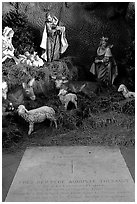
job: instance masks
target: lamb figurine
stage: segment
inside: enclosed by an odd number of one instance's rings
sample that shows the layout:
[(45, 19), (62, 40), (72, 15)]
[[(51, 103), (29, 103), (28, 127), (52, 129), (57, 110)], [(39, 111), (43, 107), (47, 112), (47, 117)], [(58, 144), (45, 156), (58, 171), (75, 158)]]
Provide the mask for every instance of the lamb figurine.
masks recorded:
[(68, 103), (71, 102), (75, 105), (76, 109), (77, 107), (77, 98), (76, 94), (70, 93), (67, 94), (67, 91), (63, 89), (60, 89), (58, 96), (59, 96), (61, 103), (65, 106), (65, 110), (67, 110)]
[(122, 92), (123, 96), (126, 98), (135, 98), (135, 92), (130, 92), (124, 84), (121, 84), (118, 89), (118, 92)]
[(57, 123), (55, 117), (55, 112), (53, 108), (52, 107), (44, 106), (41, 107), (36, 109), (30, 110), (28, 111), (25, 107), (24, 105), (20, 105), (17, 110), (18, 114), (23, 118), (27, 121), (25, 122), (29, 122), (29, 129), (28, 134), (29, 136), (32, 132), (34, 128), (34, 123), (38, 123), (43, 122), (46, 118), (52, 121), (54, 121), (55, 126), (57, 129)]

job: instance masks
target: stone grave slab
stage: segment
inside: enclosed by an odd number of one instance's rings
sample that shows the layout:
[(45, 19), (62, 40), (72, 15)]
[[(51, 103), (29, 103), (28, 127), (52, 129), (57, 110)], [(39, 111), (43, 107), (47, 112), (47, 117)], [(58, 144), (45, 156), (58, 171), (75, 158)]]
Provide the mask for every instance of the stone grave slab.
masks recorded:
[(8, 202), (78, 202), (135, 202), (135, 187), (134, 182), (131, 176), (124, 160), (118, 148), (113, 148), (97, 146), (72, 146), (70, 147), (33, 147), (27, 148), (25, 152), (10, 188), (5, 201)]

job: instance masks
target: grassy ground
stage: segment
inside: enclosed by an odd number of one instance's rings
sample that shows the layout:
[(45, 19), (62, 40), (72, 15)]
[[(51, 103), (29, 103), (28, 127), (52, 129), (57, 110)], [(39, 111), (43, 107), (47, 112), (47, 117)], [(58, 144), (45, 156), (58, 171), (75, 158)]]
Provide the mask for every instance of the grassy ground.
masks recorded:
[(39, 106), (44, 104), (52, 106), (55, 109), (57, 117), (58, 127), (56, 130), (54, 126), (50, 127), (50, 123), (47, 119), (43, 123), (35, 124), (34, 128), (34, 132), (29, 136), (27, 135), (28, 129), (28, 124), (22, 118), (18, 116), (16, 112), (10, 115), (3, 118), (2, 128), (3, 151), (15, 151), (23, 149), (27, 146), (32, 145), (48, 146), (65, 145), (96, 145), (100, 144), (105, 145), (131, 146), (135, 145), (135, 103), (134, 99), (124, 99), (122, 95), (115, 90), (109, 90), (97, 96), (93, 95), (93, 98), (88, 98), (82, 95), (78, 94), (78, 109), (73, 109), (73, 105), (68, 108), (70, 109), (65, 112), (57, 96), (52, 94), (48, 99), (37, 99), (35, 103), (31, 101), (27, 101), (26, 105), (28, 109), (39, 107)]

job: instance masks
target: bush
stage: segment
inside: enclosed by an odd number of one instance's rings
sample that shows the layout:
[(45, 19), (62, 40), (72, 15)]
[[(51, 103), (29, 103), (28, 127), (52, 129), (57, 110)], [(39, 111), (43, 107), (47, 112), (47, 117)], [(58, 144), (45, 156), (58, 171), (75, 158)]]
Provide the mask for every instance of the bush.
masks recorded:
[(130, 46), (126, 49), (126, 53), (125, 66), (126, 66), (129, 78), (129, 88), (133, 89), (134, 91), (135, 89), (135, 41), (133, 41)]
[(131, 91), (135, 91), (135, 41), (133, 40), (130, 44), (130, 46), (125, 48), (124, 51), (125, 49), (125, 54), (124, 58), (117, 62), (118, 67), (118, 71), (119, 73), (117, 79), (116, 77), (115, 85), (125, 84), (127, 88)]
[(24, 15), (26, 14), (18, 13), (17, 10), (13, 10), (15, 11), (11, 11), (2, 16), (2, 28), (3, 28), (7, 26), (12, 28), (14, 32), (13, 41), (13, 45), (15, 49), (15, 56), (18, 56), (20, 54), (24, 54), (25, 50), (26, 51), (32, 52), (37, 49), (36, 48), (34, 45), (34, 39), (35, 37), (32, 29), (29, 25), (27, 21), (27, 17)]
[(50, 71), (51, 75), (56, 75), (58, 77), (63, 77), (61, 76), (65, 77), (70, 80), (77, 80), (78, 76), (78, 71), (76, 67), (72, 65), (74, 64), (72, 63), (71, 59), (67, 58), (63, 58), (59, 60), (58, 60), (48, 63), (48, 65), (47, 65)]
[(49, 80), (49, 72), (48, 68), (43, 66), (44, 67), (38, 68), (39, 67), (30, 66), (26, 64), (20, 64), (16, 65), (12, 60), (7, 60), (2, 66), (2, 74), (3, 80), (7, 81), (9, 88), (10, 89), (14, 88), (13, 89), (17, 86), (22, 85), (23, 82), (27, 83), (28, 81), (34, 77), (36, 79), (44, 79), (48, 84)]

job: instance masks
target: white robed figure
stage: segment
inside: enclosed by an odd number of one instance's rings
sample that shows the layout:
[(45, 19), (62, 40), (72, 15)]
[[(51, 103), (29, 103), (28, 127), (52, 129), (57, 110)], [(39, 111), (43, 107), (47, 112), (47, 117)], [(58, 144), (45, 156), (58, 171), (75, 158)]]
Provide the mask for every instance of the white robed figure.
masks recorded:
[(53, 60), (58, 59), (60, 58), (60, 54), (63, 54), (66, 50), (68, 46), (68, 44), (67, 40), (65, 36), (65, 27), (63, 26), (59, 26), (58, 23), (59, 23), (57, 18), (55, 16), (53, 17), (50, 16), (50, 14), (47, 14), (45, 27), (43, 33), (42, 39), (40, 47), (44, 49), (44, 52), (41, 57), (47, 61), (51, 62)]
[(3, 62), (8, 58), (12, 59), (12, 58), (14, 59), (16, 64), (20, 63), (19, 62), (19, 61), (14, 55), (14, 50), (15, 50), (12, 44), (12, 40), (14, 33), (14, 32), (11, 27), (6, 26), (3, 31), (2, 40), (2, 62)]

